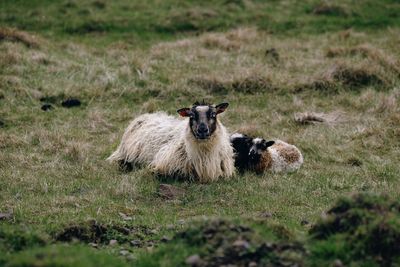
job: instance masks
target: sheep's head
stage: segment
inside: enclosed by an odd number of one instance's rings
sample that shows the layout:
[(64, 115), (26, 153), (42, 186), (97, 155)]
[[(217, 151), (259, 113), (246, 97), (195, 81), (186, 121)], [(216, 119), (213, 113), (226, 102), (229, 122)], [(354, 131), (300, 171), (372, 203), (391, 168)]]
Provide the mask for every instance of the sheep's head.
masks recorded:
[(193, 135), (196, 139), (204, 140), (210, 138), (215, 131), (217, 127), (217, 115), (225, 111), (229, 104), (227, 103), (222, 103), (214, 106), (209, 104), (197, 102), (193, 104), (192, 108), (182, 108), (176, 111), (182, 116), (191, 118), (189, 120), (190, 129)]
[(268, 141), (262, 138), (253, 138), (251, 144), (250, 143), (249, 153), (249, 157), (250, 163), (258, 163), (258, 162), (260, 159), (262, 153), (267, 150), (267, 148), (273, 145), (274, 145), (275, 142), (273, 141)]

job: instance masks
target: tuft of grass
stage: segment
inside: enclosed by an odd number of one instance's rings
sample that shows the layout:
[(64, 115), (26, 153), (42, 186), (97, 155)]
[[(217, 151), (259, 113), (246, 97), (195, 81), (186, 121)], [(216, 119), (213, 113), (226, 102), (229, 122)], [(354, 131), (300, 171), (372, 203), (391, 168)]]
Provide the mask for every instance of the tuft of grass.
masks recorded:
[(391, 200), (386, 196), (382, 196), (371, 194), (358, 194), (351, 197), (346, 197), (342, 198), (327, 212), (326, 217), (316, 224), (309, 232), (314, 240), (312, 244), (312, 254), (321, 260), (320, 265), (323, 261), (328, 262), (330, 260), (339, 259), (345, 264), (368, 264), (383, 266), (390, 266), (398, 264), (400, 260), (398, 249), (400, 245), (400, 204), (398, 200)]
[(94, 266), (113, 266), (120, 267), (131, 266), (123, 260), (104, 251), (97, 251), (84, 245), (51, 245), (46, 247), (31, 249), (15, 254), (8, 258), (4, 266), (10, 267), (25, 266), (41, 266), (45, 267), (58, 266), (62, 267), (77, 266), (87, 267)]
[(0, 42), (5, 41), (21, 42), (22, 43), (28, 47), (33, 48), (39, 48), (39, 42), (37, 38), (30, 34), (26, 32), (15, 29), (16, 28), (1, 27), (0, 30)]
[[(275, 230), (264, 226), (262, 233), (259, 232), (260, 228), (252, 227), (232, 221), (219, 219), (212, 219), (201, 222), (194, 223), (191, 227), (176, 234), (173, 239), (149, 255), (143, 254), (138, 260), (139, 266), (157, 266), (161, 261), (169, 266), (182, 266), (186, 264), (190, 266), (210, 266), (234, 264), (240, 266), (248, 266), (249, 264), (266, 265), (297, 264), (302, 265), (303, 257), (305, 251), (301, 244), (294, 241), (289, 241), (282, 238), (277, 227)], [(278, 231), (276, 235), (274, 231)]]

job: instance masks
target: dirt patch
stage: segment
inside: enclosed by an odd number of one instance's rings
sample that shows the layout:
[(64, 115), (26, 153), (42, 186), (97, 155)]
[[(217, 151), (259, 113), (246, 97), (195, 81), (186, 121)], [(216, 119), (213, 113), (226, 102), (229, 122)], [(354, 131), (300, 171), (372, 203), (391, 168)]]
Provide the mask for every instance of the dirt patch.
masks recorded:
[(273, 241), (269, 242), (260, 236), (248, 226), (234, 223), (223, 220), (213, 220), (203, 224), (199, 227), (193, 227), (183, 232), (177, 234), (171, 242), (184, 242), (189, 246), (200, 246), (204, 248), (204, 252), (191, 255), (186, 259), (186, 263), (191, 266), (287, 266), (297, 266), (302, 265), (301, 257), (305, 254), (305, 250), (301, 244), (294, 242)]
[(17, 30), (18, 29), (10, 28), (6, 28), (2, 27), (1, 29), (0, 27), (0, 41), (7, 41), (18, 42), (22, 43), (28, 47), (31, 48), (39, 48), (40, 46), (38, 39), (32, 35), (26, 32)]
[[(335, 241), (337, 248), (343, 246), (349, 254), (350, 258), (355, 260), (361, 258), (365, 261), (371, 261), (381, 266), (390, 266), (395, 262), (400, 263), (400, 257), (399, 251), (400, 245), (400, 200), (392, 200), (388, 197), (371, 194), (358, 194), (351, 197), (346, 197), (339, 200), (327, 213), (325, 217), (309, 231), (314, 240), (324, 240), (328, 243)], [(342, 259), (346, 265), (346, 259)]]
[(115, 240), (119, 243), (128, 243), (134, 240), (144, 240), (148, 236), (154, 235), (154, 231), (148, 227), (142, 226), (121, 226), (102, 224), (93, 220), (86, 223), (81, 224), (77, 225), (72, 225), (65, 228), (54, 236), (56, 241), (69, 242), (74, 240), (79, 241), (86, 243), (109, 244), (111, 240)]

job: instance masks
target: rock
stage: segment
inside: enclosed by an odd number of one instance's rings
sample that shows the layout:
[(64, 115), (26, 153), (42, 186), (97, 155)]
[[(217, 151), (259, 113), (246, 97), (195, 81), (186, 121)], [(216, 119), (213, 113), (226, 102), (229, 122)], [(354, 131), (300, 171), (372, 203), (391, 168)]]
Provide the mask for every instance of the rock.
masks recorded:
[(137, 259), (136, 258), (134, 255), (130, 254), (125, 258), (129, 261), (133, 261)]
[(117, 240), (113, 239), (109, 241), (109, 245), (113, 246), (117, 244), (119, 242)]
[(12, 220), (13, 218), (13, 214), (11, 213), (0, 213), (0, 221), (3, 220)]
[(257, 267), (257, 263), (253, 261), (249, 263), (248, 266), (249, 267)]
[(140, 240), (133, 240), (129, 243), (133, 246), (136, 247), (141, 247), (142, 243)]
[(44, 111), (48, 111), (52, 109), (54, 107), (50, 104), (45, 104), (41, 106), (41, 109)]
[(160, 240), (160, 241), (165, 243), (166, 242), (170, 241), (171, 239), (167, 236), (163, 236)]
[(155, 229), (151, 229), (149, 232), (149, 234), (154, 235), (158, 233), (159, 232)]
[(75, 98), (69, 98), (65, 100), (60, 104), (64, 107), (67, 108), (69, 108), (78, 106), (82, 105), (81, 104), (80, 100), (79, 100)]
[(125, 250), (121, 250), (120, 253), (121, 256), (127, 256), (129, 253), (129, 251)]
[(181, 188), (172, 185), (166, 184), (160, 184), (158, 191), (158, 195), (164, 199), (171, 200), (179, 198), (185, 195), (185, 190)]
[(168, 224), (166, 227), (167, 230), (174, 230), (175, 228), (176, 227), (172, 224)]
[(333, 263), (333, 265), (332, 263), (333, 267), (343, 267), (344, 266), (341, 260), (340, 259), (336, 259)]
[(185, 261), (185, 263), (191, 266), (200, 266), (202, 261), (201, 260), (200, 256), (196, 254), (189, 256)]
[(272, 217), (272, 213), (270, 212), (264, 211), (266, 212), (262, 212), (260, 215), (261, 218), (271, 218)]
[(90, 242), (92, 243), (89, 243), (90, 246), (94, 248), (98, 248), (98, 244), (96, 243)]
[(130, 221), (134, 219), (133, 218), (121, 212), (119, 212), (119, 214), (122, 218), (122, 219), (126, 221)]
[(249, 242), (248, 242), (245, 240), (240, 239), (236, 240), (233, 244), (234, 247), (241, 249), (246, 249), (246, 250), (250, 248), (250, 246)]

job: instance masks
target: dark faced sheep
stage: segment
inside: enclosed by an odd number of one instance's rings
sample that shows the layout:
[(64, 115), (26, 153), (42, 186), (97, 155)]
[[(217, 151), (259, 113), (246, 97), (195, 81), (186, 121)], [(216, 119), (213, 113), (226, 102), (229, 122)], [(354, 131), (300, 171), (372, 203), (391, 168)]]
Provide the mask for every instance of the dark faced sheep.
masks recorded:
[(252, 170), (258, 172), (263, 172), (267, 170), (270, 170), (274, 172), (291, 172), (299, 169), (303, 162), (303, 157), (298, 148), (280, 140), (272, 141), (267, 141), (261, 138), (254, 138), (238, 133), (231, 135), (230, 140), (234, 149), (235, 155), (235, 166), (240, 170)]

